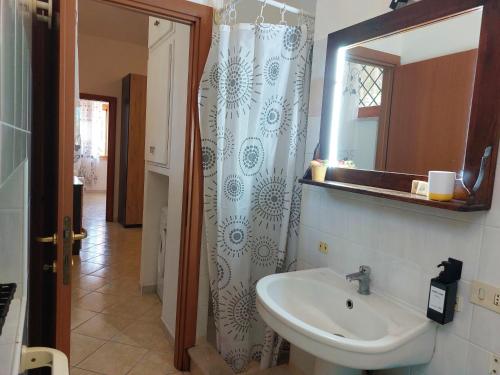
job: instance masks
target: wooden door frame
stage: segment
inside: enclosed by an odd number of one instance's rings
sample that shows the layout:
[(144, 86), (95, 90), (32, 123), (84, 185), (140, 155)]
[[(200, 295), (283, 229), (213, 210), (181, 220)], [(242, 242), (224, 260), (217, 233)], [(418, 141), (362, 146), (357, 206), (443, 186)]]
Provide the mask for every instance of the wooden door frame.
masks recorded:
[(106, 222), (113, 222), (115, 182), (115, 160), (116, 142), (117, 98), (115, 97), (86, 93), (80, 93), (80, 99), (87, 100), (100, 101), (109, 103), (108, 135), (107, 146), (108, 153), (107, 158), (106, 195)]
[(69, 250), (69, 254), (65, 254), (65, 245), (68, 234), (65, 230), (65, 217), (72, 220), (73, 214), (74, 141), (75, 98), (76, 26), (76, 0), (54, 0), (53, 5), (55, 12), (59, 13), (58, 58), (58, 123), (57, 148), (58, 152), (57, 173), (57, 236), (55, 268), (56, 272), (56, 322), (55, 347), (70, 356), (71, 314), (71, 282), (65, 283), (63, 269), (71, 260), (72, 246)]
[(189, 358), (187, 350), (195, 345), (197, 316), (201, 241), (203, 214), (203, 174), (201, 154), (201, 142), (198, 115), (198, 89), (211, 44), (213, 12), (213, 8), (184, 0), (98, 0), (104, 3), (124, 7), (131, 10), (185, 24), (190, 26), (190, 43), (187, 110), (186, 115), (185, 162), (183, 185), (182, 224), (179, 267), (174, 359), (174, 366), (180, 370), (189, 370)]

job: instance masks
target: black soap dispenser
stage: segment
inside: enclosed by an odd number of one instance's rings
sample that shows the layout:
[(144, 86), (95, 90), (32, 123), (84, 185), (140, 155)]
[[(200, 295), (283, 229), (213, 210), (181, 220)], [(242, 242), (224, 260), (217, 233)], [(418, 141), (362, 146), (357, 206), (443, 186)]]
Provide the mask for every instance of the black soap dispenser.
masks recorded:
[(443, 325), (452, 321), (454, 316), (458, 283), (461, 277), (462, 267), (463, 263), (460, 261), (452, 258), (448, 258), (448, 261), (444, 261), (437, 266), (445, 268), (440, 273), (438, 277), (432, 279), (429, 292), (428, 306), (427, 313), (427, 317)]

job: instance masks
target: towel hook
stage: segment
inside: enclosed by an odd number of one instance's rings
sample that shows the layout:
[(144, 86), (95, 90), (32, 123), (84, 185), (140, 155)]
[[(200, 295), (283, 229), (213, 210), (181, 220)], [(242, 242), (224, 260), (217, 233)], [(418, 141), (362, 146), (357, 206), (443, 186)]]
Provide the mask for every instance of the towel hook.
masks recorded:
[(280, 24), (283, 25), (287, 25), (287, 21), (285, 19), (285, 15), (287, 11), (287, 6), (285, 2), (284, 1), (282, 9), (280, 10), (281, 18)]
[(260, 12), (260, 16), (259, 14), (256, 19), (255, 24), (260, 24), (264, 23), (265, 19), (263, 14), (264, 12), (264, 10), (267, 5), (267, 0), (264, 0), (261, 6)]

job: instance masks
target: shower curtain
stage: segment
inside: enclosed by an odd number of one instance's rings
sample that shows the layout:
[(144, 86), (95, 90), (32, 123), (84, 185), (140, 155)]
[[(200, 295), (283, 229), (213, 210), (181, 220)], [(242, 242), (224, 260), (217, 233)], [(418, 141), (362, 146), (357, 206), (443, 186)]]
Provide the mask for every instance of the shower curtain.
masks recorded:
[(241, 24), (231, 27), (225, 25), (217, 27), (200, 89), (200, 121), (202, 140), (206, 242), (209, 259), (210, 286), (217, 333), (217, 349), (236, 373), (243, 372), (251, 361), (260, 361), (262, 369), (275, 364), (283, 341), (266, 327), (256, 310), (256, 282), (264, 276), (295, 269), (300, 215), (301, 187), (298, 180), (303, 174), (312, 49), (312, 28), (264, 24), (257, 25)]

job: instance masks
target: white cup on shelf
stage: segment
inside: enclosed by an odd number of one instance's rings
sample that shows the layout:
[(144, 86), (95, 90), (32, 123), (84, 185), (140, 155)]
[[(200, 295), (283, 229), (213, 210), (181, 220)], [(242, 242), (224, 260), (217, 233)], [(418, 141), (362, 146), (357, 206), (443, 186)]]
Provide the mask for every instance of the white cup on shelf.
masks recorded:
[(455, 184), (456, 176), (456, 172), (444, 171), (429, 171), (428, 178), (428, 195), (429, 199), (439, 201), (448, 201), (453, 199)]

